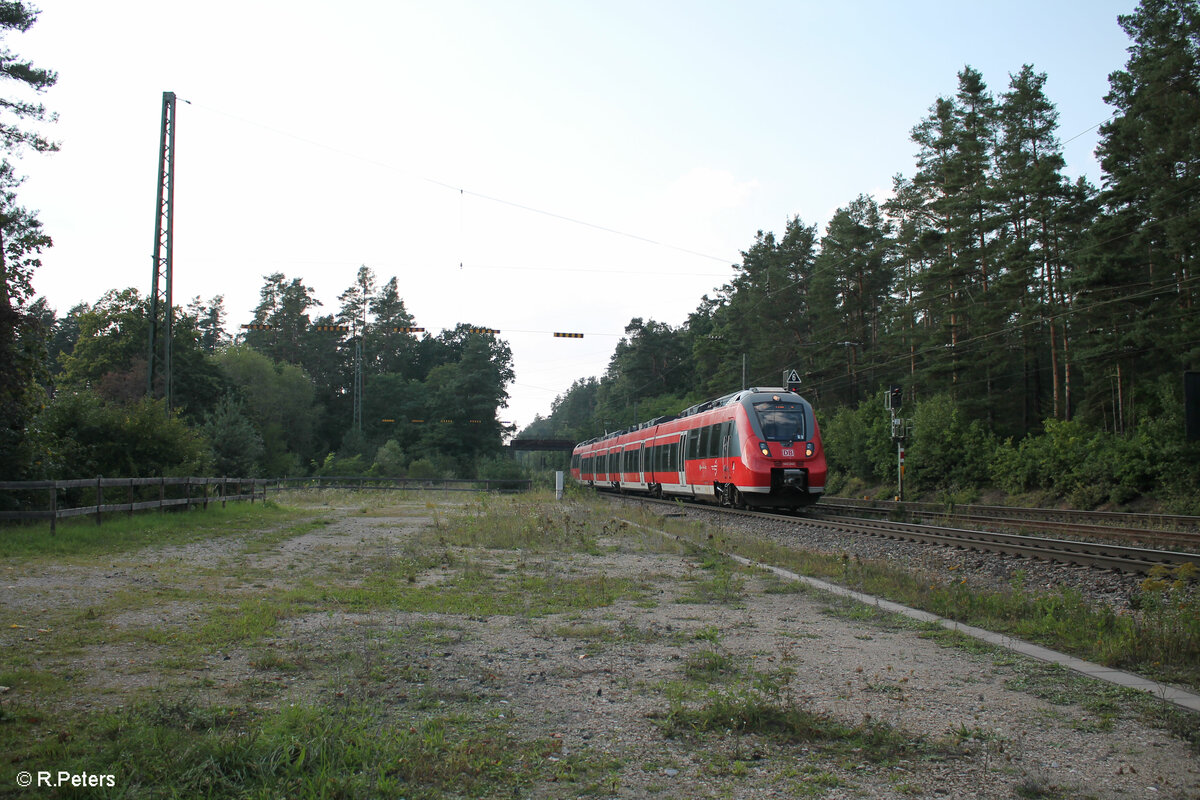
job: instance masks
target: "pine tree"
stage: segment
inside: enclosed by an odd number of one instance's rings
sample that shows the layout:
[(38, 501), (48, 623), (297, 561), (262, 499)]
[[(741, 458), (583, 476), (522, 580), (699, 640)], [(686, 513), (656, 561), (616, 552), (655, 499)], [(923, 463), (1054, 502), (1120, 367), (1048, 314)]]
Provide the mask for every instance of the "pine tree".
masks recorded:
[(1002, 314), (1009, 323), (1002, 338), (1011, 353), (1020, 353), (1020, 363), (1009, 363), (1013, 417), (1019, 424), (1003, 432), (1022, 435), (1041, 423), (1043, 361), (1049, 361), (1051, 413), (1056, 418), (1070, 418), (1070, 399), (1067, 395), (1070, 350), (1065, 312), (1070, 302), (1063, 281), (1068, 251), (1061, 242), (1066, 232), (1058, 222), (1069, 201), (1070, 186), (1062, 171), (1065, 164), (1056, 135), (1058, 113), (1043, 91), (1047, 76), (1026, 65), (1011, 80), (1009, 90), (1003, 94), (1000, 109), (1001, 134), (997, 150), (995, 196), (1001, 223)]
[(988, 347), (988, 332), (998, 324), (997, 307), (990, 296), (995, 277), (995, 233), (998, 223), (992, 199), (991, 172), (998, 115), (996, 106), (979, 72), (967, 66), (959, 75), (959, 89), (954, 99), (938, 98), (929, 116), (913, 130), (912, 138), (921, 148), (908, 202), (918, 201), (928, 222), (920, 243), (933, 256), (914, 280), (914, 308), (922, 333), (915, 347), (926, 362), (920, 378), (930, 392), (946, 388), (956, 393), (975, 415), (990, 415), (996, 368), (996, 349)]
[(1200, 355), (1200, 314), (1195, 313), (1200, 286), (1196, 262), (1200, 241), (1200, 6), (1193, 0), (1143, 0), (1134, 12), (1117, 18), (1132, 40), (1126, 68), (1110, 75), (1110, 91), (1105, 100), (1117, 109), (1113, 119), (1101, 127), (1098, 152), (1104, 172), (1101, 216), (1094, 230), (1095, 243), (1080, 281), (1081, 303), (1087, 310), (1088, 327), (1101, 332), (1087, 344), (1092, 384), (1111, 383), (1116, 398), (1109, 409), (1114, 429), (1124, 430), (1131, 422), (1132, 386), (1138, 376), (1152, 378), (1164, 371), (1195, 367)]
[(836, 212), (827, 227), (814, 265), (810, 291), (809, 316), (812, 326), (811, 352), (817, 397), (822, 396), (821, 388), (827, 389), (826, 399), (835, 399), (843, 404), (856, 405), (876, 390), (879, 377), (873, 369), (883, 355), (881, 347), (894, 279), (894, 268), (890, 227), (873, 198), (861, 194), (854, 202)]

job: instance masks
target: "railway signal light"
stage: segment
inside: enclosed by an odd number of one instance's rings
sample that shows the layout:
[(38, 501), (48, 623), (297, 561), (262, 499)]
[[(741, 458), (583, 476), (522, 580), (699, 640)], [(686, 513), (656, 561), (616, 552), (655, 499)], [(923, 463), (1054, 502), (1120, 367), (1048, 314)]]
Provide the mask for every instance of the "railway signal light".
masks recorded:
[(896, 412), (902, 408), (903, 398), (903, 388), (897, 385), (892, 385), (885, 396), (885, 408)]

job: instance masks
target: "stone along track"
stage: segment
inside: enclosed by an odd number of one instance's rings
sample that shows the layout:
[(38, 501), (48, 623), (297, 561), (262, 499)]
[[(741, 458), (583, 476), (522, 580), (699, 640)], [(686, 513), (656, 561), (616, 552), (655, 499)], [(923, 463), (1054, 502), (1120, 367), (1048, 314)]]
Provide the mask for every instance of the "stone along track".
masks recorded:
[[(688, 508), (700, 509), (711, 513), (740, 516), (815, 527), (885, 539), (931, 544), (971, 551), (1011, 555), (1058, 563), (1093, 567), (1137, 574), (1148, 574), (1156, 567), (1172, 569), (1190, 563), (1200, 569), (1200, 553), (1110, 544), (1084, 539), (1057, 538), (928, 524), (921, 524), (840, 514), (835, 511), (849, 506), (814, 507), (798, 514), (782, 514), (689, 503)], [(1081, 526), (1078, 522), (1041, 520), (1038, 527), (1079, 535)], [(675, 501), (654, 501), (645, 501), (673, 505)], [(973, 519), (994, 519), (976, 514)], [(1030, 520), (1022, 520), (1014, 524), (1023, 526)], [(1139, 528), (1135, 532), (1140, 535), (1149, 532)], [(1108, 528), (1105, 532), (1114, 535), (1114, 529)], [(1089, 525), (1092, 531), (1102, 526)], [(1175, 532), (1186, 537), (1188, 532)]]
[(1056, 535), (1095, 541), (1111, 541), (1123, 544), (1135, 544), (1200, 553), (1200, 517), (1180, 515), (1034, 508), (987, 505), (948, 506), (944, 504), (925, 502), (904, 502), (831, 498), (816, 506), (817, 513), (834, 512), (841, 515), (866, 515), (872, 518), (883, 517), (911, 522), (918, 521), (1021, 532), (1050, 531)]

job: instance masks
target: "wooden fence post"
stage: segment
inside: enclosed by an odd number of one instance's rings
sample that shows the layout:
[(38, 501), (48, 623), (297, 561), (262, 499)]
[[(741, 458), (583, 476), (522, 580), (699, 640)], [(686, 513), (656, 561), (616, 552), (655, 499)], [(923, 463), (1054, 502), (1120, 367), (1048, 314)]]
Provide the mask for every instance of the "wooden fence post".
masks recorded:
[(57, 481), (54, 481), (51, 490), (51, 499), (50, 508), (52, 513), (50, 526), (52, 535), (56, 535), (56, 524), (58, 516), (57, 497), (57, 493), (58, 489), (57, 485)]
[(160, 476), (159, 495), (159, 512), (162, 513), (165, 505), (165, 476)]
[(102, 476), (97, 476), (96, 501), (96, 524), (101, 525), (101, 513), (100, 508), (103, 504), (103, 497)]
[(135, 479), (131, 478), (129, 479), (128, 496), (128, 504), (129, 502), (128, 516), (133, 517), (134, 513), (135, 483)]
[(222, 509), (226, 508), (227, 489), (228, 483), (228, 476), (223, 476), (221, 480), (221, 491)]

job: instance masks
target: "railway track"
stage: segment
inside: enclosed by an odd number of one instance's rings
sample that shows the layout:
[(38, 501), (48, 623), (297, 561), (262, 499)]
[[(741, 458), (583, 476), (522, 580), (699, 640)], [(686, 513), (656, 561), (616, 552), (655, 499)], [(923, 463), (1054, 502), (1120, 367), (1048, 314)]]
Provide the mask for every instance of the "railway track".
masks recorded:
[(1200, 518), (1180, 515), (1064, 510), (982, 505), (947, 506), (934, 503), (858, 500), (837, 498), (814, 507), (819, 516), (833, 512), (840, 515), (865, 514), (908, 522), (920, 521), (936, 525), (983, 526), (989, 530), (1050, 531), (1060, 535), (1200, 553)]
[[(1200, 554), (1178, 550), (1140, 547), (1077, 539), (1052, 538), (1024, 534), (867, 518), (833, 513), (834, 507), (798, 515), (768, 513), (689, 503), (686, 507), (716, 514), (726, 514), (778, 521), (801, 525), (813, 525), (838, 531), (888, 539), (924, 543), (975, 551), (1015, 555), (1060, 563), (1082, 565), (1131, 573), (1147, 574), (1157, 566), (1172, 569), (1189, 562), (1200, 569)], [(645, 502), (673, 506), (676, 502), (637, 498)], [(1137, 529), (1140, 535), (1148, 532), (1143, 529)]]

